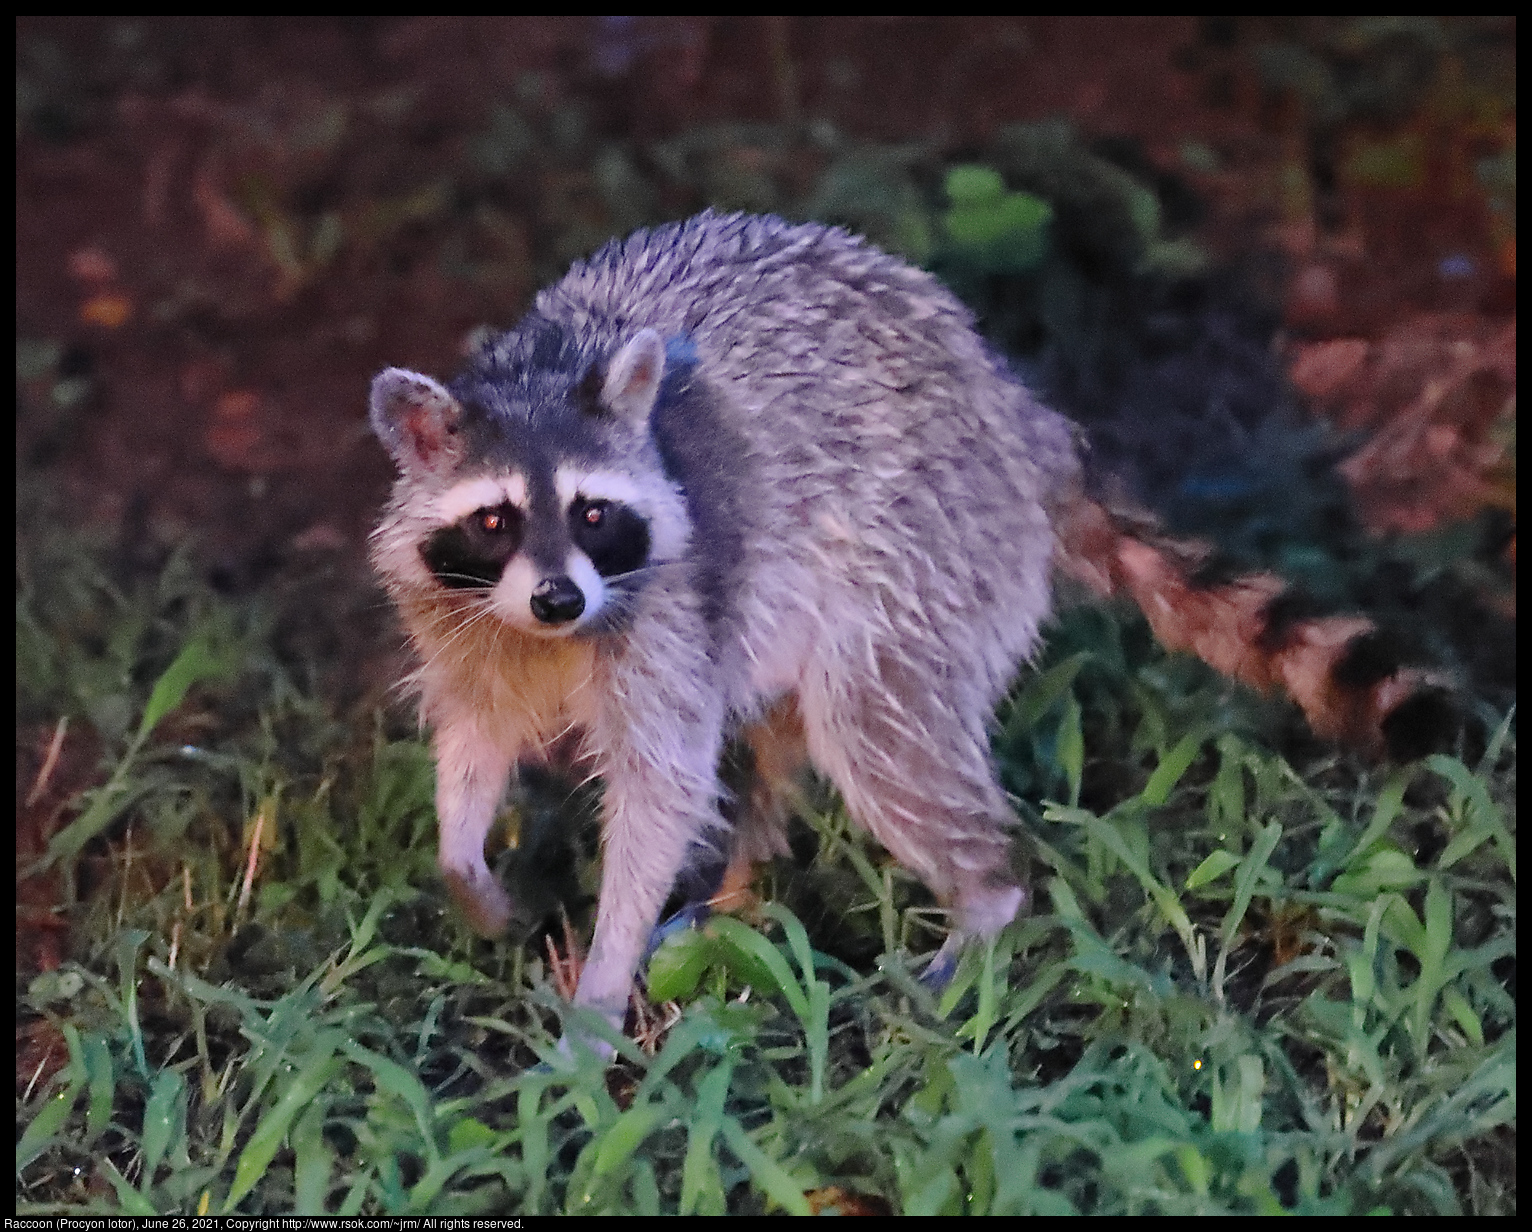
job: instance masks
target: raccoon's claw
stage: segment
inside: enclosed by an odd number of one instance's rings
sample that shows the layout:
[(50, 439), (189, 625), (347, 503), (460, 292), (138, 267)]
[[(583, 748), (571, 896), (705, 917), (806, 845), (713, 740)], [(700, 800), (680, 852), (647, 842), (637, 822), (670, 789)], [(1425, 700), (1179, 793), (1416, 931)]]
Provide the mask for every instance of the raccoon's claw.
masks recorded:
[(955, 975), (967, 939), (961, 933), (950, 933), (945, 942), (931, 958), (917, 980), (929, 990), (938, 994), (944, 991)]
[(960, 955), (956, 951), (949, 953), (944, 948), (935, 954), (918, 977), (918, 982), (934, 993), (942, 993), (955, 975)]
[(1002, 884), (983, 888), (969, 888), (955, 905), (958, 926), (950, 933), (918, 978), (921, 984), (937, 994), (943, 991), (953, 978), (965, 949), (970, 943), (982, 944), (981, 938), (995, 936), (1027, 908), (1029, 891), (1022, 885)]
[[(530, 1075), (550, 1075), (570, 1072), (577, 1059), (575, 1037), (567, 1031), (558, 1039), (555, 1049), (559, 1062), (542, 1061), (524, 1071)], [(611, 1044), (594, 1036), (582, 1033), (578, 1037), (579, 1043), (592, 1052), (603, 1063), (610, 1061), (615, 1054), (615, 1050)]]
[[(600, 1062), (605, 1063), (610, 1062), (615, 1055), (616, 1050), (611, 1044), (597, 1037), (582, 1033), (578, 1038), (580, 1043), (587, 1049), (591, 1051)], [(576, 1057), (575, 1047), (571, 1035), (567, 1032), (560, 1037), (557, 1046), (557, 1051), (562, 1059), (573, 1061)], [(551, 1065), (548, 1070), (552, 1072)]]
[[(566, 1021), (565, 1029), (557, 1044), (557, 1052), (560, 1058), (576, 1062), (587, 1049), (602, 1064), (610, 1063), (618, 1053), (613, 1041), (591, 1028), (593, 1018), (603, 1019), (613, 1037), (623, 1037), (628, 997), (619, 1004), (611, 1003), (603, 1004), (598, 1001), (582, 1001), (577, 993), (573, 1006), (577, 1013), (573, 1021)], [(586, 1017), (586, 1022), (579, 1021), (582, 1015)]]
[(443, 876), (454, 900), (467, 918), (471, 927), (482, 936), (495, 937), (503, 933), (508, 925), (512, 909), (511, 900), (487, 866), (481, 863), (477, 868), (460, 868), (442, 867)]
[(693, 926), (699, 926), (708, 919), (712, 912), (710, 904), (704, 901), (686, 904), (668, 919), (658, 924), (651, 933), (645, 948), (643, 959), (646, 963), (664, 942), (671, 936)]

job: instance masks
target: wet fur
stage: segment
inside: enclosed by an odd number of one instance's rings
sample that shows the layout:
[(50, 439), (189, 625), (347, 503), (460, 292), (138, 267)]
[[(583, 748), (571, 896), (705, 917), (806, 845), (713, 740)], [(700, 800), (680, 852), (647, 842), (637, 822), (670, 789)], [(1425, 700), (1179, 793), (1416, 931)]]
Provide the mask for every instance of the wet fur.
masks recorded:
[[(1196, 650), (1233, 676), (1286, 687), (1320, 715), (1337, 700), (1336, 654), (1358, 630), (1306, 623), (1269, 638), (1276, 589), (1260, 578), (1199, 587), (1191, 581), (1199, 559), (1178, 557), (1082, 496), (1074, 428), (1038, 402), (976, 335), (969, 312), (933, 278), (838, 230), (765, 218), (706, 215), (609, 245), (547, 290), (518, 329), (490, 341), (449, 387), (393, 369), (374, 384), (373, 424), (402, 472), (372, 553), (422, 660), (414, 680), (437, 750), (442, 869), (476, 926), (490, 933), (504, 925), (509, 903), (484, 864), (483, 842), (514, 765), (575, 730), (592, 771), (604, 778), (604, 862), (596, 931), (576, 999), (620, 1021), (641, 950), (691, 848), (713, 836), (743, 857), (784, 850), (782, 826), (796, 773), (809, 762), (837, 785), (850, 813), (952, 910), (954, 947), (1003, 928), (1025, 902), (1009, 858), (1014, 818), (990, 763), (988, 724), (1018, 665), (1035, 651), (1059, 563), (1102, 593), (1132, 593), (1169, 644)], [(422, 562), (419, 549), (461, 503), (506, 484), (548, 543), (530, 554), (550, 569), (563, 548), (556, 472), (601, 474), (647, 518), (655, 545), (645, 565), (611, 582), (613, 609), (563, 637), (549, 637), (478, 590), (445, 587)], [(721, 838), (719, 759), (726, 738), (741, 734), (756, 766), (747, 798), (731, 802), (733, 834)], [(1378, 680), (1345, 732), (1377, 727)]]

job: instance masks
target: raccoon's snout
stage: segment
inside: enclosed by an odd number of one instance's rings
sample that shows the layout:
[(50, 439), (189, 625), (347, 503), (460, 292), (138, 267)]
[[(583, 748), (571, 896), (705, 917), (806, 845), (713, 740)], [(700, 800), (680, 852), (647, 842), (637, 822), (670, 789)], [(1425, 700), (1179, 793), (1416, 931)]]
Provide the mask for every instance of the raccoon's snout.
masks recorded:
[(530, 607), (537, 620), (546, 625), (564, 624), (576, 619), (585, 611), (586, 600), (583, 592), (573, 580), (565, 575), (543, 579), (531, 592)]

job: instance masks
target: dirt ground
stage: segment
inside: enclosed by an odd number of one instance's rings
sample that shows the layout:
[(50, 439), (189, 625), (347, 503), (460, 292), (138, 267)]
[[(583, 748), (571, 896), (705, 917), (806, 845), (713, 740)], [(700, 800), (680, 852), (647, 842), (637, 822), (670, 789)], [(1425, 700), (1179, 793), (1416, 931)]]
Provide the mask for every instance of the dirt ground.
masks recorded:
[[(1483, 196), (1429, 175), (1398, 190), (1324, 201), (1325, 185), (1292, 183), (1293, 145), (1317, 131), (1294, 101), (1262, 91), (1250, 62), (1265, 40), (1296, 32), (1235, 23), (1140, 18), (998, 19), (190, 19), (37, 18), (19, 20), (17, 338), (57, 358), (24, 387), (18, 433), (24, 462), (52, 462), (72, 511), (171, 543), (194, 531), (213, 565), (246, 585), (294, 551), (357, 556), (386, 487), (389, 467), (364, 427), (368, 379), (388, 363), (447, 372), (473, 326), (511, 323), (581, 235), (616, 229), (590, 203), (584, 167), (538, 167), (538, 185), (492, 183), (473, 147), (507, 99), (558, 124), (586, 126), (569, 143), (648, 142), (715, 121), (827, 124), (856, 137), (973, 148), (1004, 124), (1064, 114), (1088, 131), (1138, 138), (1152, 158), (1177, 166), (1189, 142), (1216, 153), (1220, 168), (1200, 184), (1215, 205), (1207, 233), (1225, 244), (1249, 243), (1261, 226), (1297, 255), (1291, 314), (1312, 340), (1376, 338), (1409, 319), (1427, 340), (1490, 346), (1513, 318), (1514, 265)], [(1494, 129), (1440, 133), (1451, 117), (1435, 117), (1427, 157), (1461, 180), (1464, 161), (1494, 150)], [(1360, 365), (1356, 347), (1309, 356), (1308, 379), (1334, 397)], [(1513, 56), (1514, 25), (1488, 23), (1475, 36), (1487, 63)], [(83, 400), (62, 406), (43, 384), (84, 386)]]

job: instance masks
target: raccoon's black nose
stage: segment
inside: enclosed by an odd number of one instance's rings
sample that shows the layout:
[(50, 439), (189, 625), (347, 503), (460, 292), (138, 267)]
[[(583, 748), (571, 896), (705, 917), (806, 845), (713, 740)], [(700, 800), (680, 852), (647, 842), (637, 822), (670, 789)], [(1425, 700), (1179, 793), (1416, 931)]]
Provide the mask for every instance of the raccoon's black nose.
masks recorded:
[(530, 599), (530, 607), (536, 619), (545, 624), (554, 625), (566, 623), (579, 617), (585, 608), (585, 597), (579, 587), (567, 575), (543, 579), (533, 590)]

